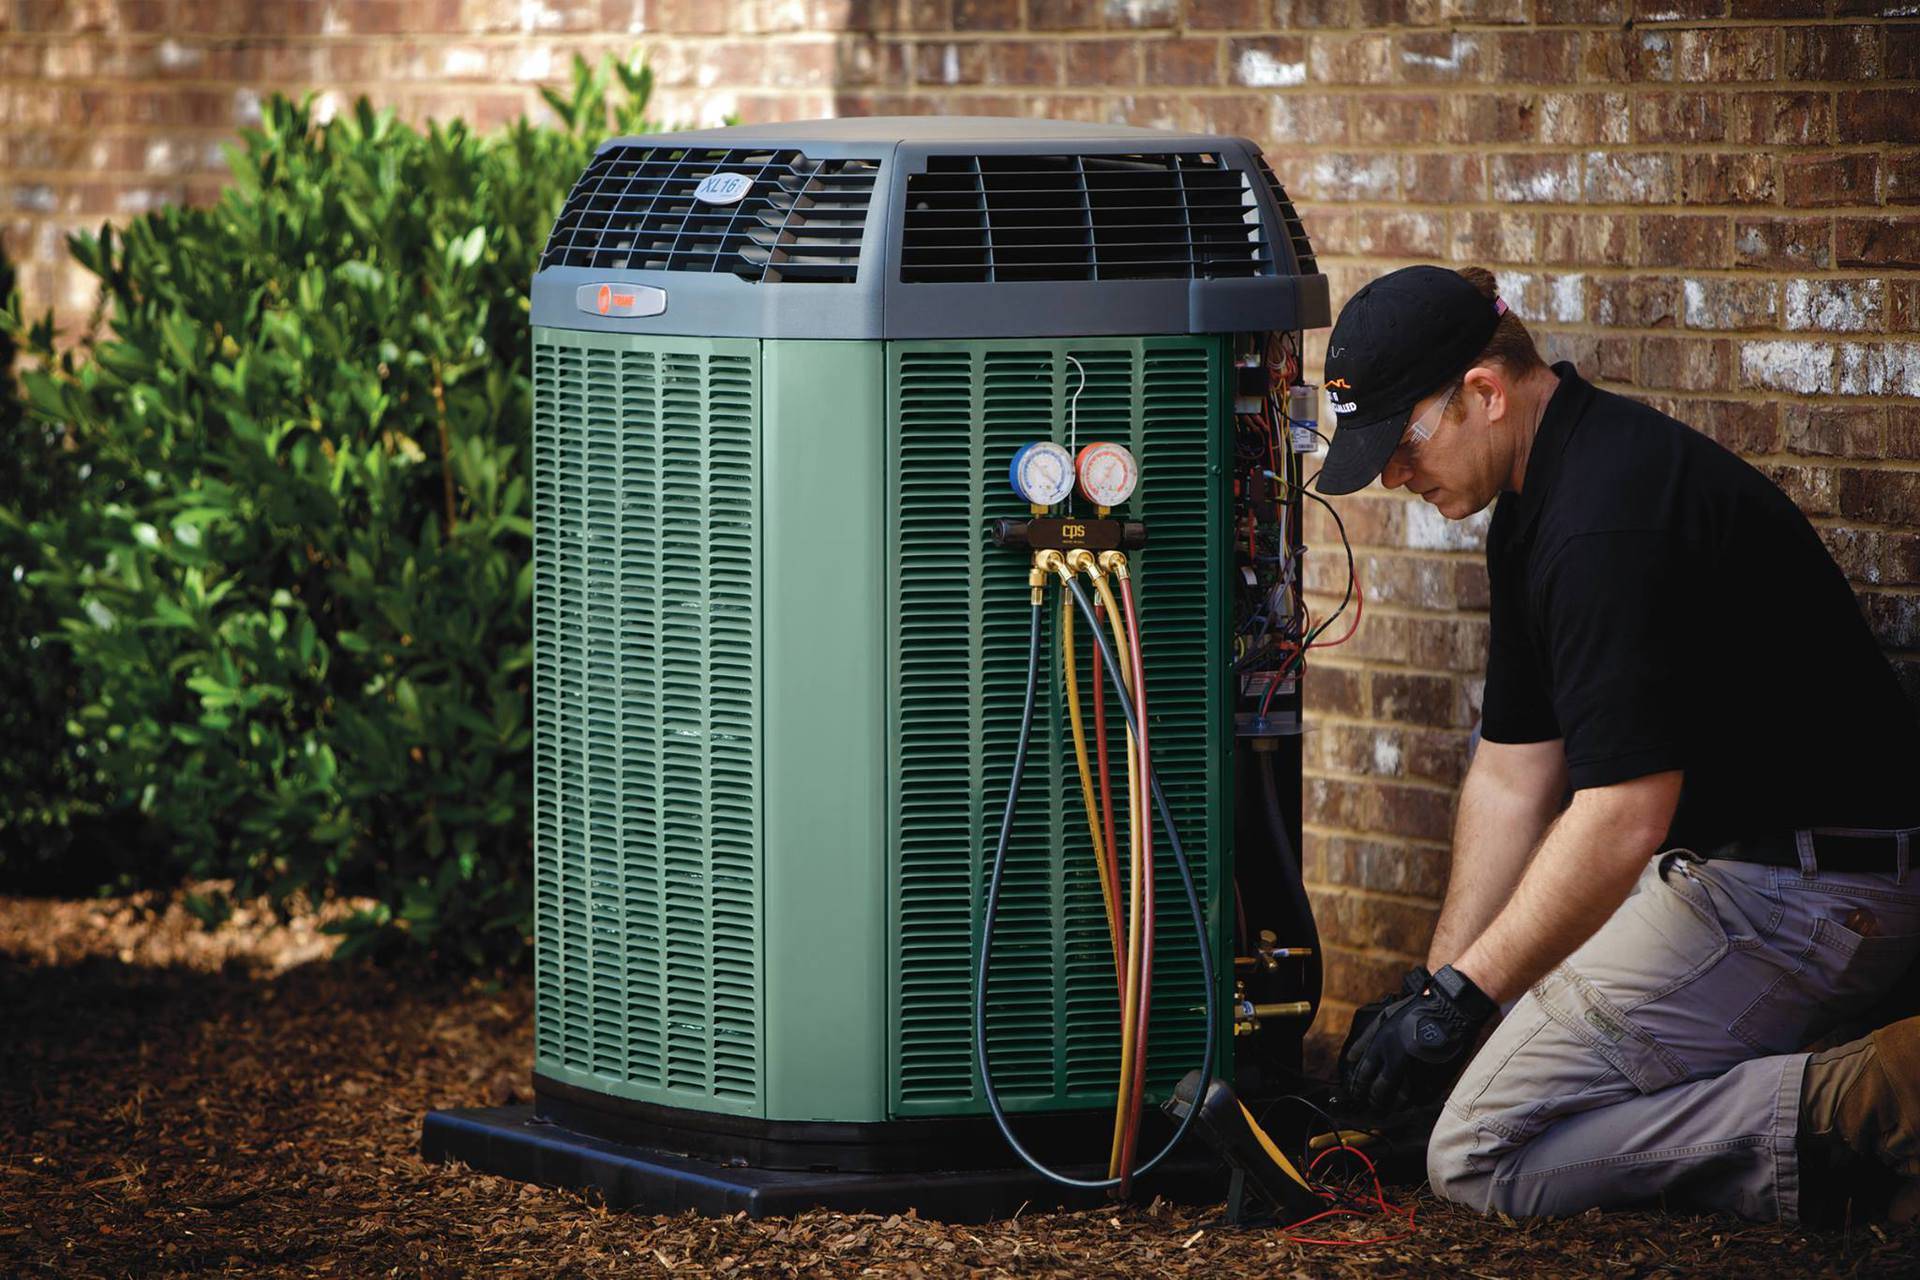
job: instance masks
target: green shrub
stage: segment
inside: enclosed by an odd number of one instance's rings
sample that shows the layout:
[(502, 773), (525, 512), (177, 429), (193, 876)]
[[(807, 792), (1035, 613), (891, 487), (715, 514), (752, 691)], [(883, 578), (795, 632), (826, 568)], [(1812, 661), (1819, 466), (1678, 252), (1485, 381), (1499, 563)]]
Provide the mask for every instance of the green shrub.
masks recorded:
[[(14, 523), (0, 521), (0, 870), (8, 887), (38, 891), (85, 888), (109, 878), (133, 878), (141, 866), (140, 824), (116, 812), (110, 787), (67, 736), (65, 724), (80, 679), (69, 650), (42, 637), (59, 626), (56, 602), (28, 576), (43, 566), (37, 544), (19, 522), (66, 509), (84, 484), (86, 457), (62, 429), (24, 414), (12, 373), (17, 351), (14, 326), (0, 323), (0, 496), (18, 515)], [(0, 257), (0, 301), (11, 315), (19, 313), (11, 265)]]
[(565, 193), (607, 131), (642, 132), (647, 72), (577, 62), (571, 93), (548, 95), (560, 127), (515, 126), (480, 137), (458, 122), (415, 130), (361, 102), (339, 119), (318, 124), (310, 105), (274, 98), (230, 158), (234, 182), (212, 209), (169, 208), (70, 242), (74, 256), (101, 279), (113, 335), (56, 355), (48, 326), (9, 325), (41, 362), (23, 378), (33, 419), (73, 440), (76, 451), (39, 454), (57, 472), (82, 457), (63, 507), (11, 511), (9, 525), (33, 539), (33, 587), (54, 610), (79, 694), (65, 717), (75, 755), (163, 840), (169, 875), (233, 879), (238, 893), (342, 892), (378, 901), (349, 925), (348, 952), (410, 944), (471, 962), (517, 955), (529, 928), (530, 735), (529, 710), (528, 287), (540, 246)]

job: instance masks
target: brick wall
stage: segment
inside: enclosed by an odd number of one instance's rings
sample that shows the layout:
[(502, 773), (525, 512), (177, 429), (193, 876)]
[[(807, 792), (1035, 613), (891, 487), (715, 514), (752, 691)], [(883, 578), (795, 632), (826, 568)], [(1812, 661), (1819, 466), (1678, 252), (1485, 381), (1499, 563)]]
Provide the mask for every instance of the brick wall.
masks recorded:
[[(412, 116), (462, 114), (486, 123), (540, 108), (535, 85), (561, 76), (570, 53), (647, 47), (660, 76), (659, 116), (689, 123), (892, 112), (1029, 114), (1241, 133), (1260, 140), (1306, 216), (1339, 301), (1370, 275), (1414, 260), (1488, 264), (1551, 350), (1605, 385), (1651, 400), (1758, 462), (1812, 515), (1852, 578), (1875, 629), (1920, 694), (1920, 94), (1920, 23), (1920, 4), (1866, 0), (756, 0), (0, 0), (0, 216), (30, 301), (84, 315), (86, 281), (59, 263), (60, 234), (166, 201), (207, 199), (220, 185), (219, 147), (271, 87), (324, 89), (335, 102), (363, 92)], [(1351, 644), (1326, 656), (1313, 677), (1307, 854), (1329, 941), (1331, 1000), (1364, 1000), (1424, 948), (1444, 881), (1451, 806), (1479, 696), (1486, 637), (1479, 523), (1450, 526), (1422, 506), (1374, 491), (1344, 502), (1367, 593), (1367, 620)], [(1336, 539), (1318, 522), (1315, 585), (1338, 589)]]

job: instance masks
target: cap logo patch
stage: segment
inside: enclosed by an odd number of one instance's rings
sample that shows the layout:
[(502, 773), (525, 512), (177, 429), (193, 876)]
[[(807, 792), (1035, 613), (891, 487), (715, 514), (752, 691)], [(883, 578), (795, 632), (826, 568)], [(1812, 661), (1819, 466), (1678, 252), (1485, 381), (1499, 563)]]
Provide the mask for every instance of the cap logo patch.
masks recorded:
[(1358, 408), (1357, 403), (1353, 401), (1342, 401), (1338, 399), (1330, 399), (1331, 408), (1338, 414), (1345, 414), (1353, 412)]
[(1350, 384), (1343, 378), (1329, 380), (1325, 385), (1328, 390), (1351, 390)]

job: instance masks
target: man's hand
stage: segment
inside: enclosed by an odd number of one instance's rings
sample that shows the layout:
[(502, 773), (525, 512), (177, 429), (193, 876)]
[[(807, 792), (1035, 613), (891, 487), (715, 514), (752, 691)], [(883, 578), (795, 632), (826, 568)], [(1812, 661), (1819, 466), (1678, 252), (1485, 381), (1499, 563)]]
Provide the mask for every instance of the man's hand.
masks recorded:
[(1356, 1044), (1364, 1038), (1385, 1009), (1405, 997), (1417, 994), (1427, 986), (1432, 976), (1425, 965), (1415, 964), (1403, 978), (1399, 990), (1360, 1007), (1354, 1013), (1348, 1033), (1337, 1060), (1343, 1072)]
[(1356, 1039), (1352, 1038), (1343, 1057), (1343, 1083), (1348, 1100), (1365, 1104), (1378, 1113), (1389, 1113), (1413, 1103), (1431, 1102), (1445, 1090), (1472, 1049), (1480, 1029), (1496, 1012), (1498, 1007), (1467, 978), (1448, 966), (1441, 969), (1422, 989), (1391, 1002)]

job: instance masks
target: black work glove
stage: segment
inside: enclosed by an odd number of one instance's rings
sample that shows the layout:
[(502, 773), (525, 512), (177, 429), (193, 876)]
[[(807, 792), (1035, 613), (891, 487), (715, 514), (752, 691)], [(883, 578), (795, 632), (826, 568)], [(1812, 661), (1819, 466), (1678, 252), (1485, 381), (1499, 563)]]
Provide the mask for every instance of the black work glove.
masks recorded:
[(1440, 1097), (1473, 1047), (1480, 1028), (1497, 1012), (1497, 1005), (1462, 974), (1444, 965), (1419, 992), (1402, 997), (1387, 1006), (1350, 1047), (1343, 1059), (1343, 1082), (1348, 1099), (1384, 1114)]
[(1399, 990), (1358, 1008), (1355, 1012), (1337, 1061), (1343, 1074), (1356, 1044), (1363, 1038), (1386, 1008), (1404, 997), (1417, 994), (1431, 981), (1432, 975), (1424, 964), (1416, 964), (1403, 976)]

